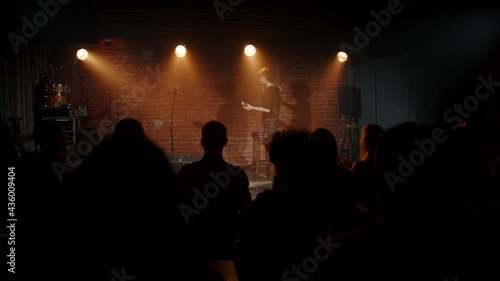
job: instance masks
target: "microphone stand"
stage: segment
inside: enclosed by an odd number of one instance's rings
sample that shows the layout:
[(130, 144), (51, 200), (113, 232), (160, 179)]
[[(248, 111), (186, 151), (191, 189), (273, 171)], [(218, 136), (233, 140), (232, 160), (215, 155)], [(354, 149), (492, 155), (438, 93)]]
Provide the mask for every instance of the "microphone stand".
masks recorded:
[(173, 134), (173, 125), (172, 118), (174, 110), (176, 97), (178, 87), (175, 87), (173, 94), (173, 99), (172, 106), (169, 112), (169, 116), (170, 134), (171, 152), (172, 156), (174, 153)]

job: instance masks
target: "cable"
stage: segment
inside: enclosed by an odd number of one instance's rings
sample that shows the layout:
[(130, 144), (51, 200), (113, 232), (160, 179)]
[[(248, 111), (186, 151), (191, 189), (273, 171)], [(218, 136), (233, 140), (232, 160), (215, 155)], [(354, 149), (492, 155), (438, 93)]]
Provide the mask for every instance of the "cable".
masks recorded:
[(171, 153), (174, 154), (174, 150), (173, 133), (173, 123), (172, 118), (174, 110), (176, 97), (178, 87), (175, 87), (173, 94), (173, 100), (171, 109), (169, 113), (170, 117), (169, 121), (170, 127), (170, 135), (171, 149)]

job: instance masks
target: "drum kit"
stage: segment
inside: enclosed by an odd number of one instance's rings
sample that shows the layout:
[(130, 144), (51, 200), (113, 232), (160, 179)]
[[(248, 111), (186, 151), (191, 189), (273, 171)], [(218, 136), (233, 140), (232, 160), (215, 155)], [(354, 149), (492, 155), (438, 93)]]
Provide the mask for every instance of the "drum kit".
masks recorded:
[(44, 107), (57, 108), (68, 107), (71, 103), (68, 98), (68, 95), (70, 91), (70, 86), (67, 84), (49, 82), (45, 84), (44, 91), (44, 96), (45, 102)]
[(47, 112), (52, 112), (52, 114), (57, 114), (61, 116), (76, 116), (87, 117), (87, 107), (83, 105), (74, 104), (73, 100), (69, 96), (70, 91), (70, 87), (68, 84), (52, 82), (53, 81), (45, 81), (40, 83), (40, 87), (37, 91), (37, 96), (36, 100), (37, 108), (42, 111)]
[[(70, 90), (70, 86), (67, 84), (51, 82), (44, 82), (43, 85), (43, 99), (42, 104), (39, 105), (43, 108), (48, 109), (58, 110), (58, 112), (62, 112), (59, 110), (62, 110), (70, 116), (79, 116), (78, 112), (75, 108), (75, 106), (73, 102), (69, 96)], [(86, 111), (81, 113), (86, 115)]]

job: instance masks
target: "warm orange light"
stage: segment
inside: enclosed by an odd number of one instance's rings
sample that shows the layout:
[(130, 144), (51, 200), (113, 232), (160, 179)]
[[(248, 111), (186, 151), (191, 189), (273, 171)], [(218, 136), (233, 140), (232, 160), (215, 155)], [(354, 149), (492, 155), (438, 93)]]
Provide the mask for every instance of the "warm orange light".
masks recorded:
[(256, 48), (252, 45), (247, 45), (244, 50), (245, 55), (248, 56), (254, 56), (256, 53)]
[(83, 61), (87, 59), (88, 59), (89, 55), (87, 50), (83, 48), (78, 50), (76, 56), (77, 54), (77, 58)]
[(346, 60), (347, 62), (348, 56), (345, 52), (339, 51), (341, 52), (338, 52), (337, 56), (337, 60), (342, 63), (344, 63)]
[(186, 55), (187, 51), (185, 46), (183, 45), (178, 45), (175, 50), (175, 54), (179, 57), (184, 57)]

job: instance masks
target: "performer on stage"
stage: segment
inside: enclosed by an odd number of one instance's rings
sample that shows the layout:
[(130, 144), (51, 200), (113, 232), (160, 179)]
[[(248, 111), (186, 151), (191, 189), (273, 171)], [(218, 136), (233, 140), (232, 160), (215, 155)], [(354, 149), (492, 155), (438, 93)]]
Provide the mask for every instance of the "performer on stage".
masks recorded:
[(280, 115), (281, 93), (280, 88), (273, 83), (276, 78), (276, 72), (266, 66), (257, 72), (260, 76), (260, 81), (263, 85), (262, 100), (262, 107), (256, 107), (249, 104), (243, 101), (241, 103), (243, 108), (248, 111), (252, 110), (256, 111), (263, 112), (262, 118), (263, 126), (263, 131), (268, 134), (268, 138), (265, 142), (265, 146), (271, 140), (272, 136), (278, 129), (280, 122)]

